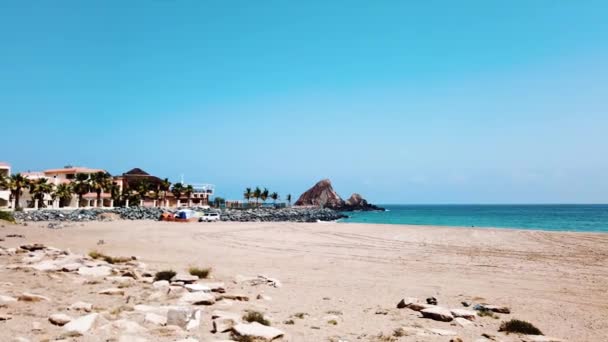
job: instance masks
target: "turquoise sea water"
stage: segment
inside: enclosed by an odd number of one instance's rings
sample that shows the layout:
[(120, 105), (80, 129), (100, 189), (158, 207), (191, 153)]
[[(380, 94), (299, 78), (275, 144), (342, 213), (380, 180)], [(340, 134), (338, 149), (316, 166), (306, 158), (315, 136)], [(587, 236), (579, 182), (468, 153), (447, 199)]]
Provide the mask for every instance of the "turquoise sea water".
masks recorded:
[(527, 229), (535, 229), (553, 231), (569, 231), (602, 232), (608, 233), (608, 205), (565, 205), (381, 205), (389, 211), (383, 212), (357, 212), (345, 213), (351, 217), (340, 221), (344, 222), (425, 225), (432, 225), (466, 227), (489, 227)]

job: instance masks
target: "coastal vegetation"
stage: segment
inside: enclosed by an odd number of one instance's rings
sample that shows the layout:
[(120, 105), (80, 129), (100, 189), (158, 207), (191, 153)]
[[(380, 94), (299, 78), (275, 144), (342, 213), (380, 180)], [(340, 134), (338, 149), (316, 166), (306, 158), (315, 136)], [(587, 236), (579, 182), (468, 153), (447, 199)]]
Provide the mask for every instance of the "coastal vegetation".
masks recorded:
[[(243, 198), (247, 201), (248, 205), (251, 205), (253, 200), (253, 205), (260, 206), (260, 200), (264, 205), (268, 198), (272, 200), (274, 205), (276, 206), (276, 202), (280, 199), (280, 195), (276, 192), (271, 193), (269, 189), (265, 187), (263, 188), (256, 186), (255, 189), (248, 187), (244, 190), (243, 194)], [(291, 206), (291, 194), (286, 195), (286, 199)]]
[(154, 277), (154, 281), (164, 280), (169, 281), (177, 274), (175, 271), (171, 270), (165, 270), (157, 272), (156, 273)]
[(266, 326), (270, 326), (271, 322), (267, 319), (264, 317), (263, 313), (256, 311), (249, 311), (244, 315), (242, 316), (243, 320), (250, 323), (252, 322), (256, 322)]
[(0, 220), (8, 221), (9, 222), (14, 223), (15, 221), (15, 219), (12, 213), (7, 211), (0, 211)]
[(511, 319), (502, 323), (499, 329), (500, 332), (510, 333), (514, 333), (530, 335), (543, 335), (543, 333), (536, 327), (532, 324), (528, 322), (515, 319)]
[(190, 267), (189, 269), (189, 273), (192, 275), (197, 276), (201, 279), (207, 279), (211, 272), (211, 268), (204, 268), (194, 267)]

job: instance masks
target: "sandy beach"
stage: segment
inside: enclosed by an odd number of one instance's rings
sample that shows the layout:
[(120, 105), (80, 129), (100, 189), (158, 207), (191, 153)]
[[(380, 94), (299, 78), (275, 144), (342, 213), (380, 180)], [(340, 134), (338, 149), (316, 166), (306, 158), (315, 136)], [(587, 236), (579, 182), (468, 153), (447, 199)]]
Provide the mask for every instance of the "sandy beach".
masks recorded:
[[(36, 242), (82, 254), (96, 249), (113, 256), (136, 256), (154, 270), (171, 268), (182, 271), (193, 265), (212, 267), (214, 278), (241, 292), (245, 292), (253, 299), (247, 302), (236, 302), (228, 309), (237, 312), (250, 308), (265, 312), (275, 326), (285, 332), (288, 341), (375, 341), (379, 334), (391, 335), (396, 328), (418, 326), (454, 330), (463, 341), (475, 341), (488, 332), (503, 341), (522, 341), (519, 336), (497, 333), (500, 322), (512, 318), (530, 321), (548, 335), (568, 341), (604, 341), (608, 333), (608, 234), (562, 233), (500, 229), (485, 229), (337, 223), (179, 223), (119, 220), (111, 222), (74, 223), (62, 229), (47, 229), (45, 223), (31, 223), (26, 227), (7, 224), (0, 229), (1, 245), (8, 248)], [(0, 340), (6, 341), (15, 336), (25, 336), (34, 341), (59, 336), (59, 327), (46, 327), (48, 314), (83, 297), (93, 298), (95, 292), (78, 286), (71, 289), (67, 279), (56, 282), (43, 275), (38, 276), (1, 267), (0, 274), (3, 283), (0, 294), (16, 295), (22, 291), (38, 292), (55, 299), (54, 304), (38, 305), (35, 310), (21, 302), (7, 309), (14, 316), (12, 320), (0, 323)], [(465, 328), (447, 323), (420, 318), (420, 313), (407, 309), (397, 309), (396, 304), (404, 297), (424, 298), (435, 296), (441, 306), (463, 309), (461, 302), (481, 302), (510, 307), (511, 315), (499, 315), (498, 319), (478, 317), (475, 326)], [(252, 276), (263, 274), (281, 281), (281, 288), (265, 286), (243, 286), (233, 281), (237, 275)], [(213, 308), (203, 308), (202, 326), (193, 336), (203, 341), (222, 340), (227, 334), (211, 334), (209, 313)], [(448, 341), (453, 337), (439, 336), (403, 336), (397, 341)], [(43, 333), (33, 334), (30, 327), (33, 320), (45, 325)], [(306, 313), (304, 319), (292, 318), (295, 313)], [(272, 300), (255, 300), (260, 293)], [(12, 234), (23, 234), (24, 238), (7, 238)], [(294, 319), (295, 324), (284, 324), (288, 319)], [(159, 336), (158, 340), (174, 340)], [(334, 319), (338, 324), (327, 324)]]

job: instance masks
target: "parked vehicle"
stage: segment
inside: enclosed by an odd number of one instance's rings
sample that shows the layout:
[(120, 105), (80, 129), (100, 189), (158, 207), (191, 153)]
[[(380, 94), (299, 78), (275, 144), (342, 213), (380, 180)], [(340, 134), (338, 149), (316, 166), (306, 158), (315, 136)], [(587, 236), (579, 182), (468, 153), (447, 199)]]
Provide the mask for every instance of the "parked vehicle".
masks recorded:
[(215, 212), (208, 212), (210, 213), (205, 213), (199, 218), (199, 222), (205, 222), (220, 221), (221, 218), (219, 213)]

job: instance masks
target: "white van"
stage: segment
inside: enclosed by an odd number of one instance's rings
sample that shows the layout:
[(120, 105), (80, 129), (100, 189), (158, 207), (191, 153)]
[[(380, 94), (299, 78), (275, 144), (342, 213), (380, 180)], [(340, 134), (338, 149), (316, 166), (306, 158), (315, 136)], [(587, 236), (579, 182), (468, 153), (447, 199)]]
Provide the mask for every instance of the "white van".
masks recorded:
[(199, 222), (205, 222), (220, 221), (221, 218), (219, 213), (215, 212), (211, 212), (207, 213), (203, 213), (201, 217), (199, 218)]

